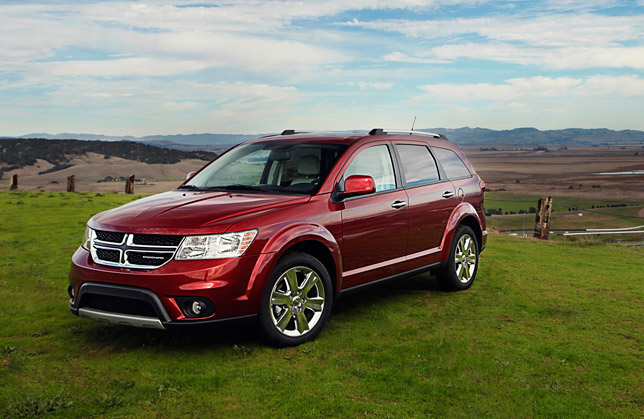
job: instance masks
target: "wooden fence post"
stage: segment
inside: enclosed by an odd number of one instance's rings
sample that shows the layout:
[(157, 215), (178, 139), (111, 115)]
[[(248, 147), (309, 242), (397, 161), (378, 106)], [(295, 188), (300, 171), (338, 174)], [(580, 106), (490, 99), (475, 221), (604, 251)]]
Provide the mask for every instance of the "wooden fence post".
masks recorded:
[(10, 190), (17, 190), (18, 188), (18, 176), (19, 175), (15, 174), (12, 176), (12, 180), (10, 186)]
[(552, 206), (552, 197), (544, 197), (538, 200), (538, 206), (535, 219), (535, 226), (534, 237), (540, 239), (545, 240), (549, 240), (549, 231), (550, 233), (549, 225), (551, 216)]
[(67, 192), (75, 192), (75, 175), (72, 175), (67, 177)]
[(134, 192), (134, 183), (135, 175), (132, 175), (126, 178), (125, 194), (133, 194)]

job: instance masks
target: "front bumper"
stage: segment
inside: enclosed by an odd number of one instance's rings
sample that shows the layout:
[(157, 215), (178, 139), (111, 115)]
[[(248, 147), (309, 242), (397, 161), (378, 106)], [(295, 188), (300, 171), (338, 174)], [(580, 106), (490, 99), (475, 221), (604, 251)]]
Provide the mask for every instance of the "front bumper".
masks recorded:
[[(258, 312), (261, 299), (257, 292), (253, 292), (253, 284), (262, 283), (261, 273), (256, 272), (256, 266), (259, 260), (264, 260), (266, 255), (252, 255), (226, 259), (190, 261), (178, 261), (174, 260), (159, 268), (151, 270), (138, 270), (105, 266), (94, 263), (88, 251), (79, 247), (72, 259), (72, 265), (69, 277), (75, 295), (70, 302), (70, 310), (76, 315), (96, 320), (141, 327), (164, 329), (176, 326), (217, 323), (235, 319), (250, 320)], [(196, 297), (208, 299), (214, 306), (214, 313), (206, 317), (192, 317), (185, 315), (178, 303), (182, 297)], [(83, 297), (91, 295), (119, 301), (116, 309), (109, 304), (88, 305)], [(128, 306), (130, 302), (147, 307), (131, 311)], [(127, 306), (125, 310), (119, 310), (123, 305)]]

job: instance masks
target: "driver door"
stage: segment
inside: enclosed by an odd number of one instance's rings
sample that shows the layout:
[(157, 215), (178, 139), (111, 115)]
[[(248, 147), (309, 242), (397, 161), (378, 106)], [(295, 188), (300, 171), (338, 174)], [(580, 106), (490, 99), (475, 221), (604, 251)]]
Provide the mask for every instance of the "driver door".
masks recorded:
[(408, 219), (407, 196), (395, 174), (390, 144), (376, 144), (358, 149), (341, 177), (340, 186), (344, 186), (344, 179), (352, 175), (364, 175), (373, 177), (376, 187), (376, 193), (344, 199), (342, 211), (342, 242), (343, 288), (351, 287), (400, 273), (406, 270), (405, 260), (408, 234)]

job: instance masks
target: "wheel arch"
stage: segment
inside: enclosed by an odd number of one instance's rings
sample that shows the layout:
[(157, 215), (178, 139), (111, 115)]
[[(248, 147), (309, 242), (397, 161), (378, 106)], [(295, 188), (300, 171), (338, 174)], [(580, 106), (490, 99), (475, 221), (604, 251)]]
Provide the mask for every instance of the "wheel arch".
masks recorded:
[(467, 225), (473, 230), (476, 237), (478, 246), (480, 252), (483, 242), (483, 233), (482, 224), (478, 214), (475, 209), (471, 204), (464, 202), (457, 206), (454, 210), (447, 224), (441, 244), (441, 261), (444, 261), (448, 259), (451, 242), (457, 228), (461, 225)]
[[(290, 226), (274, 234), (266, 244), (254, 268), (250, 279), (248, 283), (245, 298), (251, 301), (260, 301), (267, 281), (278, 262), (288, 253), (297, 252), (307, 253), (316, 258), (324, 265), (328, 272), (332, 283), (334, 296), (338, 296), (337, 292), (340, 288), (341, 274), (342, 270), (340, 254), (340, 248), (333, 235), (325, 228), (316, 224), (303, 223)], [(259, 303), (255, 309), (259, 312)]]
[(309, 240), (300, 241), (293, 244), (284, 251), (278, 259), (280, 259), (291, 253), (299, 252), (308, 254), (319, 260), (325, 267), (330, 277), (333, 288), (334, 295), (337, 295), (338, 283), (338, 272), (334, 256), (327, 246), (318, 240), (309, 239)]

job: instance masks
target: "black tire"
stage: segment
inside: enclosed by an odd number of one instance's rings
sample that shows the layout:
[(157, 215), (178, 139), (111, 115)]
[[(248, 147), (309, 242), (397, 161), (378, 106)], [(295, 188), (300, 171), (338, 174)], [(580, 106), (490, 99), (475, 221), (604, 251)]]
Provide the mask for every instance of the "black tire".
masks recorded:
[[(266, 340), (272, 345), (278, 347), (296, 346), (315, 339), (320, 333), (327, 322), (331, 312), (333, 303), (333, 289), (329, 275), (325, 267), (319, 260), (308, 254), (293, 252), (282, 257), (275, 267), (265, 288), (259, 315), (259, 327)], [(292, 281), (296, 281), (298, 289), (293, 293), (292, 289)]]
[(477, 273), (479, 260), (479, 245), (476, 236), (470, 226), (462, 225), (457, 228), (451, 242), (449, 256), (442, 270), (438, 272), (436, 276), (442, 288), (451, 291), (459, 291), (467, 289), (472, 285)]

